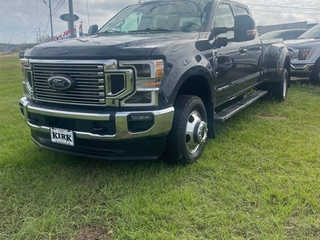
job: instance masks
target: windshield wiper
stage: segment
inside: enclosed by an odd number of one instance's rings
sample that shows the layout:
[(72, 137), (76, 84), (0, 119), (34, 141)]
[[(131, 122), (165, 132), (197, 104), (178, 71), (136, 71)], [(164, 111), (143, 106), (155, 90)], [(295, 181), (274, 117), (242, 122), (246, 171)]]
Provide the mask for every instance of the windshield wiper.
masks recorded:
[(172, 30), (160, 28), (148, 28), (141, 30), (137, 30), (127, 31), (130, 33), (134, 33), (145, 32), (143, 33), (148, 32), (172, 32)]

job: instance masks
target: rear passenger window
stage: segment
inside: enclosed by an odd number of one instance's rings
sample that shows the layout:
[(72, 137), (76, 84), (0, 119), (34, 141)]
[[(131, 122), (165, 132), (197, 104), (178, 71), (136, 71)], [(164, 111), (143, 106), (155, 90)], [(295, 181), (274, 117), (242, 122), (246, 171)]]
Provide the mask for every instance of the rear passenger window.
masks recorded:
[(249, 14), (248, 10), (245, 8), (237, 6), (235, 6), (237, 16), (238, 15), (244, 15)]
[(293, 34), (290, 32), (285, 33), (281, 34), (280, 38), (284, 39), (282, 40), (286, 40), (293, 39), (294, 38)]

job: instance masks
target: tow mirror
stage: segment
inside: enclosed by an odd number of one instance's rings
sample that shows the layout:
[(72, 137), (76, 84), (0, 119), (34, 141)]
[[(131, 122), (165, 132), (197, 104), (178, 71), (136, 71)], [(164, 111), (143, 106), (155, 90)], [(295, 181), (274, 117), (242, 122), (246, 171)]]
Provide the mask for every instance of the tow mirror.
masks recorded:
[(96, 25), (91, 25), (88, 30), (88, 35), (91, 36), (97, 33), (98, 29), (98, 25), (94, 24)]
[(216, 39), (216, 47), (218, 47), (218, 48), (227, 46), (230, 41), (228, 38), (224, 37), (220, 37)]
[(212, 29), (211, 32), (210, 37), (209, 35), (209, 40), (211, 40), (215, 37), (216, 37), (221, 34), (226, 33), (229, 31), (230, 31), (230, 29), (226, 27), (216, 27)]
[(240, 42), (254, 40), (256, 36), (256, 32), (257, 34), (255, 23), (253, 19), (250, 15), (237, 15), (239, 16), (235, 16), (234, 36), (234, 41), (236, 42)]

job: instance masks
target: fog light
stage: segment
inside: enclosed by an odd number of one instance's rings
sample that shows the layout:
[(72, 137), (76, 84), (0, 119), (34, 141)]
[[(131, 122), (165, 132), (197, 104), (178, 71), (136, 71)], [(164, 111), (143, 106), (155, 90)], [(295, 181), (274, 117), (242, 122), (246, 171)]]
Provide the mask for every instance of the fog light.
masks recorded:
[(153, 115), (151, 114), (147, 114), (149, 115), (129, 115), (129, 122), (130, 120), (133, 121), (148, 121), (153, 120)]
[(154, 115), (151, 113), (140, 113), (135, 114), (130, 114), (127, 119), (128, 123), (128, 130), (131, 132), (143, 132), (148, 130), (152, 128), (154, 124)]

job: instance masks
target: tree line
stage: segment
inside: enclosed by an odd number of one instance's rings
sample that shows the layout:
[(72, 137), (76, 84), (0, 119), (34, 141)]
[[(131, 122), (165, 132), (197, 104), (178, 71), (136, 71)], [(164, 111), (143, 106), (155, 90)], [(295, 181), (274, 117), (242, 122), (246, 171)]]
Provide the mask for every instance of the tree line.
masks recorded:
[(25, 50), (25, 49), (34, 47), (37, 44), (35, 43), (16, 44), (12, 44), (0, 43), (0, 53), (8, 53), (19, 52), (21, 50)]

